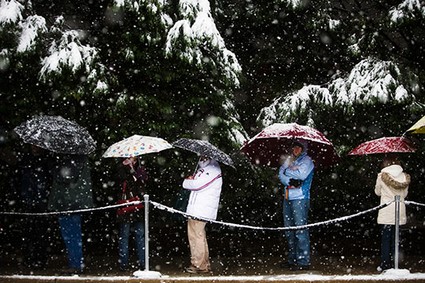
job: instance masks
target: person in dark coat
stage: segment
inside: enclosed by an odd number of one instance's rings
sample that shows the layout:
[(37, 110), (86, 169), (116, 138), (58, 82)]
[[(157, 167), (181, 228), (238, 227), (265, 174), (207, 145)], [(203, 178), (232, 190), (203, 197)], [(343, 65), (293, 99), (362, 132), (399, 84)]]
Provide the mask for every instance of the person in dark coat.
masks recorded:
[[(48, 208), (51, 211), (68, 211), (88, 208), (93, 207), (92, 184), (90, 170), (87, 156), (83, 155), (58, 155), (53, 170), (53, 179), (52, 190), (49, 197)], [(65, 273), (82, 273), (84, 266), (82, 232), (82, 215), (79, 213), (74, 213), (70, 214), (61, 214), (58, 218), (62, 237), (64, 241), (67, 252), (68, 260), (68, 268)]]
[[(140, 206), (135, 211), (124, 213), (119, 212), (123, 210), (117, 210), (117, 220), (119, 224), (119, 264), (120, 270), (125, 271), (129, 268), (129, 240), (131, 232), (134, 232), (135, 238), (135, 243), (138, 261), (138, 268), (143, 269), (145, 264), (145, 259), (144, 216), (142, 206)], [(120, 186), (121, 190), (119, 195), (120, 199), (129, 199), (138, 195), (141, 201), (143, 198), (145, 183), (148, 178), (145, 168), (140, 165), (140, 161), (135, 157), (131, 157), (124, 160), (118, 170), (118, 174), (120, 181)]]
[[(47, 211), (48, 196), (50, 191), (51, 183), (51, 175), (49, 169), (48, 155), (45, 150), (32, 144), (28, 153), (23, 155), (19, 163), (21, 178), (21, 191), (20, 191), (22, 207), (23, 211), (29, 213), (42, 213)], [(23, 248), (26, 256), (24, 264), (32, 268), (45, 268), (47, 263), (48, 231), (50, 218), (46, 216), (29, 216), (25, 218), (25, 229), (23, 237)]]

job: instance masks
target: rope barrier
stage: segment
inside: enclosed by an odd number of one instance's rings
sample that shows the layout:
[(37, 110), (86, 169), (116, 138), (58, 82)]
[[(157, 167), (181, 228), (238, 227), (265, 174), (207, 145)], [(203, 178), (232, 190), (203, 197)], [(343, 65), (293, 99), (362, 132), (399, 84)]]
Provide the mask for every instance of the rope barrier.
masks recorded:
[[(214, 220), (206, 218), (198, 217), (189, 214), (164, 205), (154, 201), (149, 201), (155, 208), (172, 213), (180, 214), (186, 218), (196, 219), (210, 223), (223, 225), (224, 226), (257, 230), (269, 230), (274, 231), (307, 229), (313, 227), (324, 225), (334, 224), (354, 218), (363, 215), (390, 205), (393, 201), (350, 215), (338, 218), (310, 224), (300, 226), (282, 227), (266, 227), (246, 225)], [(134, 201), (129, 203), (111, 205), (102, 207), (75, 210), (51, 212), (36, 213), (18, 212), (0, 212), (0, 215), (31, 216), (39, 216), (60, 215), (82, 213), (112, 209), (134, 205), (139, 205), (145, 201)], [(404, 201), (408, 205), (425, 206), (425, 204), (412, 201)]]
[(289, 230), (299, 230), (322, 225), (333, 224), (338, 223), (336, 222), (346, 221), (352, 218), (357, 217), (361, 215), (366, 214), (372, 211), (380, 209), (389, 205), (394, 201), (389, 202), (361, 212), (351, 215), (316, 223), (298, 226), (282, 227), (264, 227), (245, 225), (213, 220), (207, 218), (197, 217), (175, 209), (161, 204), (153, 201), (150, 201), (156, 208), (167, 211), (173, 213), (177, 213), (182, 215), (187, 218), (192, 218), (210, 223), (219, 224), (225, 226), (250, 229), (257, 230), (272, 230), (276, 231)]
[(422, 206), (425, 207), (425, 204), (420, 203), (412, 201), (405, 201), (405, 204), (410, 205), (410, 204), (418, 206)]
[(39, 216), (60, 215), (71, 214), (98, 211), (107, 210), (109, 209), (125, 207), (134, 205), (138, 205), (144, 202), (145, 201), (134, 201), (130, 202), (121, 204), (117, 204), (108, 206), (93, 208), (82, 209), (76, 210), (63, 211), (49, 212), (37, 213), (15, 212), (0, 212), (0, 215), (5, 215), (26, 216)]

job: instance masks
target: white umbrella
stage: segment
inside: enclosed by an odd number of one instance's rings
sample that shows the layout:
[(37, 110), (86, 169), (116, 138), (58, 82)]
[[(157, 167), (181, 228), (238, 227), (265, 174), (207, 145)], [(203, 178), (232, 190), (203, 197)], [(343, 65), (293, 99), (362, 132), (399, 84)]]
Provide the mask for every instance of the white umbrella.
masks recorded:
[(103, 157), (124, 157), (124, 158), (137, 156), (146, 154), (151, 153), (156, 153), (174, 147), (162, 138), (148, 136), (136, 135), (132, 136), (113, 144), (107, 149), (103, 155)]

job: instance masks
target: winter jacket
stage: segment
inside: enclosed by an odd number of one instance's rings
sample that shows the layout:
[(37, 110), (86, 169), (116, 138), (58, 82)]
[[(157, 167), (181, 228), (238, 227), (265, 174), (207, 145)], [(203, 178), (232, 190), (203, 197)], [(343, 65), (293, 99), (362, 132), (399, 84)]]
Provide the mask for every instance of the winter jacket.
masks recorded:
[(89, 208), (93, 206), (92, 185), (88, 160), (86, 156), (70, 155), (62, 155), (58, 158), (53, 170), (52, 190), (49, 196), (48, 209), (54, 211), (63, 211)]
[(183, 183), (183, 188), (191, 191), (186, 212), (192, 216), (206, 218), (214, 220), (217, 218), (217, 214), (222, 186), (222, 180), (221, 169), (217, 161), (211, 159), (206, 165), (201, 162), (198, 163), (198, 169), (196, 173), (193, 177), (193, 179), (185, 179)]
[[(380, 203), (383, 204), (393, 201), (395, 196), (398, 195), (400, 196), (400, 225), (406, 224), (406, 212), (404, 200), (408, 193), (408, 187), (410, 183), (410, 175), (404, 172), (403, 173), (403, 168), (399, 165), (390, 165), (390, 166), (383, 168), (379, 174), (376, 181), (375, 190), (376, 195), (380, 196)], [(389, 205), (379, 210), (378, 216), (377, 220), (378, 224), (395, 225), (395, 204), (394, 202)]]
[[(134, 196), (138, 196), (142, 202), (145, 188), (145, 184), (148, 178), (147, 171), (146, 173), (145, 167), (136, 165), (133, 172), (129, 166), (121, 166), (118, 171), (118, 175), (120, 179), (120, 187), (119, 198), (122, 199), (129, 199)], [(144, 213), (144, 209), (137, 211), (120, 215), (117, 214), (117, 222), (134, 222), (143, 221)], [(123, 197), (123, 189), (125, 186), (125, 192)]]
[(21, 196), (25, 212), (46, 212), (51, 183), (51, 174), (47, 156), (43, 155), (26, 154), (20, 162), (21, 174)]
[[(285, 193), (287, 200), (310, 199), (310, 190), (312, 182), (314, 171), (314, 164), (311, 158), (307, 154), (306, 149), (293, 161), (293, 156), (288, 157), (285, 161), (283, 165), (279, 169), (279, 178), (281, 182), (285, 187)], [(299, 180), (301, 184), (300, 186), (290, 186), (291, 179)]]

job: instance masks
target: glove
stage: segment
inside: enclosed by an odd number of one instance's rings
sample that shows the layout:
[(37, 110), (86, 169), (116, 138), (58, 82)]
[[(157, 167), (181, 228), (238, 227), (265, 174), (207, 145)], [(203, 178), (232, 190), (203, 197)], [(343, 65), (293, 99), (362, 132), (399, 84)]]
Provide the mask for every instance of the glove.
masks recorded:
[(294, 179), (290, 179), (289, 184), (289, 186), (298, 187), (300, 187), (302, 184), (302, 180)]

